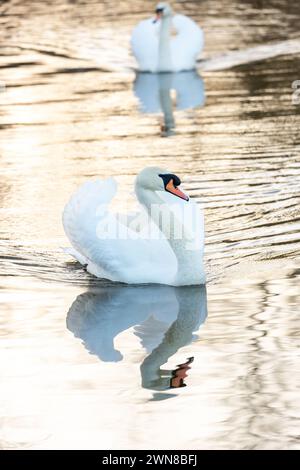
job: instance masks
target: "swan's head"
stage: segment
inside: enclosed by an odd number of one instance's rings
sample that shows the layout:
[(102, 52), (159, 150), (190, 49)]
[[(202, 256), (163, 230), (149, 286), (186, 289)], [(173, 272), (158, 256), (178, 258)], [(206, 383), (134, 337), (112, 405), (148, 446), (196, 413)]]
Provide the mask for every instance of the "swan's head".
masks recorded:
[(189, 201), (189, 197), (179, 189), (181, 182), (180, 178), (174, 174), (164, 169), (157, 167), (147, 167), (141, 171), (138, 175), (136, 179), (136, 191), (143, 190), (154, 191), (165, 191), (170, 193), (177, 197)]
[(156, 16), (154, 22), (158, 21), (160, 18), (164, 18), (172, 16), (173, 12), (172, 8), (171, 7), (168, 3), (162, 2), (161, 2), (157, 4), (155, 12)]

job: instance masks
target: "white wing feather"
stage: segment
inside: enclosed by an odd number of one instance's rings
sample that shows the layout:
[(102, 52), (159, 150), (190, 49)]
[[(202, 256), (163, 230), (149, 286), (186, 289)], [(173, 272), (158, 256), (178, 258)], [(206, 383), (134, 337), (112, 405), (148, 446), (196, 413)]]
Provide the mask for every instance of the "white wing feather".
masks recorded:
[(173, 16), (173, 26), (178, 34), (172, 39), (171, 46), (171, 51), (177, 71), (184, 70), (189, 70), (195, 67), (195, 62), (204, 44), (204, 37), (203, 30), (191, 19), (184, 15), (178, 15)]
[[(172, 22), (172, 26), (177, 34), (171, 39), (171, 53), (173, 66), (171, 71), (175, 72), (194, 69), (196, 65), (196, 60), (204, 44), (204, 37), (203, 30), (191, 19), (184, 15), (173, 15)], [(139, 71), (158, 72), (159, 31), (161, 22), (153, 23), (153, 17), (141, 22), (134, 28), (131, 39), (131, 45), (133, 53), (139, 65)]]
[(153, 18), (151, 19), (143, 20), (135, 27), (132, 33), (131, 42), (132, 50), (134, 55), (136, 59), (139, 64), (139, 69), (142, 71), (148, 71), (155, 72), (157, 67), (158, 59), (159, 30), (158, 23), (153, 23)]
[[(116, 182), (112, 179), (98, 180), (89, 181), (80, 187), (72, 196), (64, 209), (63, 218), (64, 229), (73, 247), (69, 252), (80, 262), (84, 261), (87, 266), (87, 270), (98, 277), (104, 277), (113, 281), (129, 283), (171, 283), (177, 273), (177, 260), (168, 242), (163, 236), (157, 237), (157, 230), (153, 232), (145, 225), (140, 233), (132, 229), (121, 222), (116, 214), (111, 213), (108, 209), (108, 205), (115, 193), (117, 188)], [(146, 236), (154, 232), (154, 239)]]

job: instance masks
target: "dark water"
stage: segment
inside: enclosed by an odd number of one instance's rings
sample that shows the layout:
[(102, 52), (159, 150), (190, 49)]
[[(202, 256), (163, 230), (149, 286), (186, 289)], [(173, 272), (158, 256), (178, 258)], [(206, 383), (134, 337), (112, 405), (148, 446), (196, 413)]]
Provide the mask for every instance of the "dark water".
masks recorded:
[[(299, 321), (298, 316), (299, 290), (300, 167), (299, 150), (300, 105), (293, 100), (293, 82), (300, 79), (299, 4), (285, 1), (229, 1), (173, 2), (174, 9), (192, 16), (204, 29), (207, 41), (198, 73), (159, 77), (135, 74), (129, 47), (130, 32), (137, 21), (152, 13), (155, 2), (84, 2), (56, 0), (49, 5), (38, 1), (9, 1), (0, 3), (0, 155), (1, 169), (0, 182), (1, 222), (0, 261), (3, 346), (3, 448), (216, 448), (297, 448), (299, 431), (298, 368)], [(209, 282), (206, 290), (177, 289), (166, 287), (113, 287), (94, 280), (59, 250), (67, 244), (60, 221), (62, 209), (71, 192), (90, 176), (115, 176), (121, 186), (115, 207), (131, 207), (134, 176), (141, 168), (153, 164), (166, 167), (181, 176), (186, 191), (204, 205), (206, 224), (206, 265)]]

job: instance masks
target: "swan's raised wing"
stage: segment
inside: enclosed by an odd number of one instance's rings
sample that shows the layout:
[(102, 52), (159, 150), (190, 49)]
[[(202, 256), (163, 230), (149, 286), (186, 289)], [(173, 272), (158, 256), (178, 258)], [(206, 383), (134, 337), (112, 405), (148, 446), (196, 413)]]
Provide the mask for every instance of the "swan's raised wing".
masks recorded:
[[(115, 193), (117, 188), (116, 182), (112, 179), (88, 181), (75, 192), (65, 207), (63, 215), (63, 223), (65, 231), (75, 250), (69, 251), (79, 262), (87, 264), (87, 270), (98, 277), (103, 277), (115, 281), (130, 283), (169, 283), (174, 278), (177, 271), (177, 260), (167, 241), (162, 235), (158, 237), (158, 231), (151, 232), (151, 222), (147, 227), (147, 219), (140, 212), (140, 221), (137, 216), (128, 226), (124, 215), (124, 220), (108, 210), (108, 205)], [(134, 229), (135, 224), (143, 228), (139, 231)]]
[(139, 65), (139, 69), (142, 71), (148, 71), (153, 72), (156, 70), (158, 61), (158, 53), (159, 31), (159, 27), (157, 23), (153, 23), (153, 19), (148, 19), (140, 22), (134, 29), (132, 33), (131, 40), (131, 45), (133, 53)]
[(176, 58), (175, 63), (178, 64), (178, 70), (187, 70), (194, 68), (196, 60), (204, 44), (204, 35), (202, 29), (191, 19), (184, 15), (177, 14), (173, 18), (172, 24), (177, 33), (178, 34), (172, 38), (172, 56)]
[[(63, 224), (65, 232), (73, 247), (83, 255), (87, 256), (88, 249), (85, 245), (91, 229), (91, 222), (95, 222), (95, 212), (100, 204), (105, 213), (108, 205), (115, 195), (117, 190), (117, 182), (112, 178), (104, 180), (89, 180), (77, 189), (73, 194), (66, 205), (63, 212)], [(98, 193), (97, 206), (91, 204), (92, 196)]]

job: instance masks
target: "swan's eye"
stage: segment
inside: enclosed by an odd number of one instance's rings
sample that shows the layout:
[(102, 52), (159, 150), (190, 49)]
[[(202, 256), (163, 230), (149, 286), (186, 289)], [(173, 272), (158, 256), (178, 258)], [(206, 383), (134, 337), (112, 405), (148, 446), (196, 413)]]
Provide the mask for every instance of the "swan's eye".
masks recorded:
[(180, 186), (181, 182), (180, 178), (177, 176), (173, 174), (159, 174), (158, 176), (162, 178), (164, 182), (165, 188), (167, 184), (172, 180), (173, 185), (176, 187)]
[(180, 186), (181, 182), (180, 178), (178, 176), (174, 175), (172, 175), (173, 180), (174, 184), (175, 187)]
[(180, 178), (173, 174), (159, 174), (158, 176), (162, 178), (164, 183), (165, 190), (187, 201), (189, 200), (189, 197), (182, 192), (178, 187), (181, 183)]
[(155, 11), (155, 13), (160, 14), (162, 14), (164, 10), (164, 8), (157, 8)]

